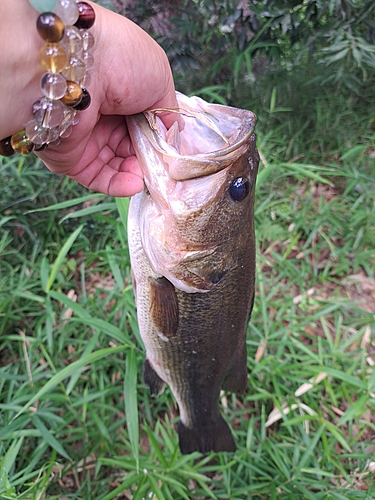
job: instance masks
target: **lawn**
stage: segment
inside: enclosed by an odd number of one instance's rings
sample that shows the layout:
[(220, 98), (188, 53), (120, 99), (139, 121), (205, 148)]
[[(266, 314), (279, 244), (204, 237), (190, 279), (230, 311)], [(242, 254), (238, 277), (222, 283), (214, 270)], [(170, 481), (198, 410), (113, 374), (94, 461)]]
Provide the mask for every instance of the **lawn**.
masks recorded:
[(139, 337), (131, 283), (126, 228), (127, 200), (117, 200), (88, 192), (70, 180), (50, 174), (35, 158), (13, 157), (0, 163), (0, 499), (151, 499), (166, 500), (195, 499), (375, 499), (375, 122), (369, 111), (369, 100), (347, 92), (323, 91), (296, 92), (298, 81), (289, 88), (281, 81), (249, 99), (244, 92), (238, 104), (258, 113), (257, 139), (261, 158), (256, 197), (257, 275), (255, 306), (247, 333), (249, 390), (244, 397), (224, 393), (220, 402), (233, 430), (238, 448), (236, 453), (180, 455), (176, 430), (177, 410), (169, 389), (160, 398), (151, 397), (141, 378), (144, 348)]

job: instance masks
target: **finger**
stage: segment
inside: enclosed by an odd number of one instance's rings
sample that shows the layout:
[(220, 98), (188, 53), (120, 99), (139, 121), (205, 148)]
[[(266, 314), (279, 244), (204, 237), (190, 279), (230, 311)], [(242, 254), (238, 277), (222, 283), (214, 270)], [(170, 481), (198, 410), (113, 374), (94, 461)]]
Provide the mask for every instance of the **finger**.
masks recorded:
[(143, 183), (142, 174), (135, 156), (126, 158), (113, 157), (107, 164), (102, 159), (98, 157), (81, 171), (73, 175), (68, 176), (91, 190), (98, 191), (113, 196), (131, 196), (143, 189)]

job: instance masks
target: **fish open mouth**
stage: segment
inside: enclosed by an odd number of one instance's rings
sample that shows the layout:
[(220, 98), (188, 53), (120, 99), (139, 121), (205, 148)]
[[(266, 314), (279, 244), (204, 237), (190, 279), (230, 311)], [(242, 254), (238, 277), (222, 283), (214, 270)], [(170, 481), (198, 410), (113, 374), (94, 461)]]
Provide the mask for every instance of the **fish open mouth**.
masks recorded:
[[(197, 97), (187, 97), (176, 91), (179, 108), (163, 108), (151, 110), (131, 118), (135, 120), (140, 129), (141, 134), (149, 140), (152, 146), (164, 163), (166, 171), (170, 180), (181, 181), (203, 177), (218, 172), (240, 157), (246, 148), (249, 138), (253, 134), (256, 122), (256, 117), (251, 111), (243, 110), (221, 105), (209, 104)], [(165, 112), (178, 114), (183, 118), (184, 126), (180, 131), (177, 121), (168, 130), (158, 116)], [(140, 163), (147, 184), (153, 177), (149, 167)]]

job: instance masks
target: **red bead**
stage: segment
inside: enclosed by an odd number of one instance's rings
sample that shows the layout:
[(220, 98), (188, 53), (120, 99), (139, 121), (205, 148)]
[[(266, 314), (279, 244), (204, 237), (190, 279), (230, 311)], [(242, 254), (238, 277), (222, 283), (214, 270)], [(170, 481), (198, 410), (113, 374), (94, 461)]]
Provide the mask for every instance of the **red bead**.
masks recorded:
[(93, 8), (88, 3), (84, 2), (78, 2), (77, 5), (79, 13), (79, 17), (75, 25), (78, 29), (88, 29), (92, 27), (95, 21), (95, 12)]
[(9, 157), (16, 153), (15, 152), (12, 147), (11, 144), (11, 136), (8, 137), (0, 141), (0, 155), (8, 157)]

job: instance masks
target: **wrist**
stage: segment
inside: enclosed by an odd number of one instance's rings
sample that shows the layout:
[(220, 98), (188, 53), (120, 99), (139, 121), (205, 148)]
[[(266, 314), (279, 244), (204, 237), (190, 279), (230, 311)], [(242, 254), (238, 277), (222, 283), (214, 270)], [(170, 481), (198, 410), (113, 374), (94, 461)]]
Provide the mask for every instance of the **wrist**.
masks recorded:
[[(89, 106), (91, 99), (86, 89), (87, 66), (92, 57), (88, 49), (93, 45), (93, 35), (87, 31), (95, 22), (95, 10), (86, 2), (54, 0), (56, 2), (36, 2), (34, 15), (37, 19), (34, 31), (38, 36), (23, 37), (24, 42), (29, 41), (29, 48), (35, 46), (35, 39), (43, 42), (36, 53), (39, 62), (33, 72), (29, 72), (28, 76), (32, 79), (26, 87), (28, 92), (34, 91), (35, 83), (39, 78), (39, 95), (27, 114), (30, 118), (22, 128), (3, 139), (0, 144), (0, 153), (8, 157), (15, 152), (26, 154), (34, 150), (44, 149), (48, 144), (59, 142), (61, 137), (69, 136), (73, 125), (78, 122), (77, 113)], [(15, 67), (22, 67), (22, 75), (25, 76), (25, 70), (30, 69), (26, 63), (31, 57), (24, 57), (27, 53), (27, 46), (25, 42), (19, 49), (20, 55)], [(26, 8), (20, 10), (20, 0), (15, 0), (13, 15), (22, 12), (23, 15), (16, 17), (18, 22), (25, 20), (24, 16), (29, 14), (31, 1), (25, 3)], [(12, 79), (9, 64), (5, 68), (3, 79), (8, 86)], [(9, 109), (5, 102), (3, 111), (8, 128), (12, 130), (14, 123), (6, 120)], [(24, 107), (23, 113), (14, 112), (16, 124), (26, 112)]]

